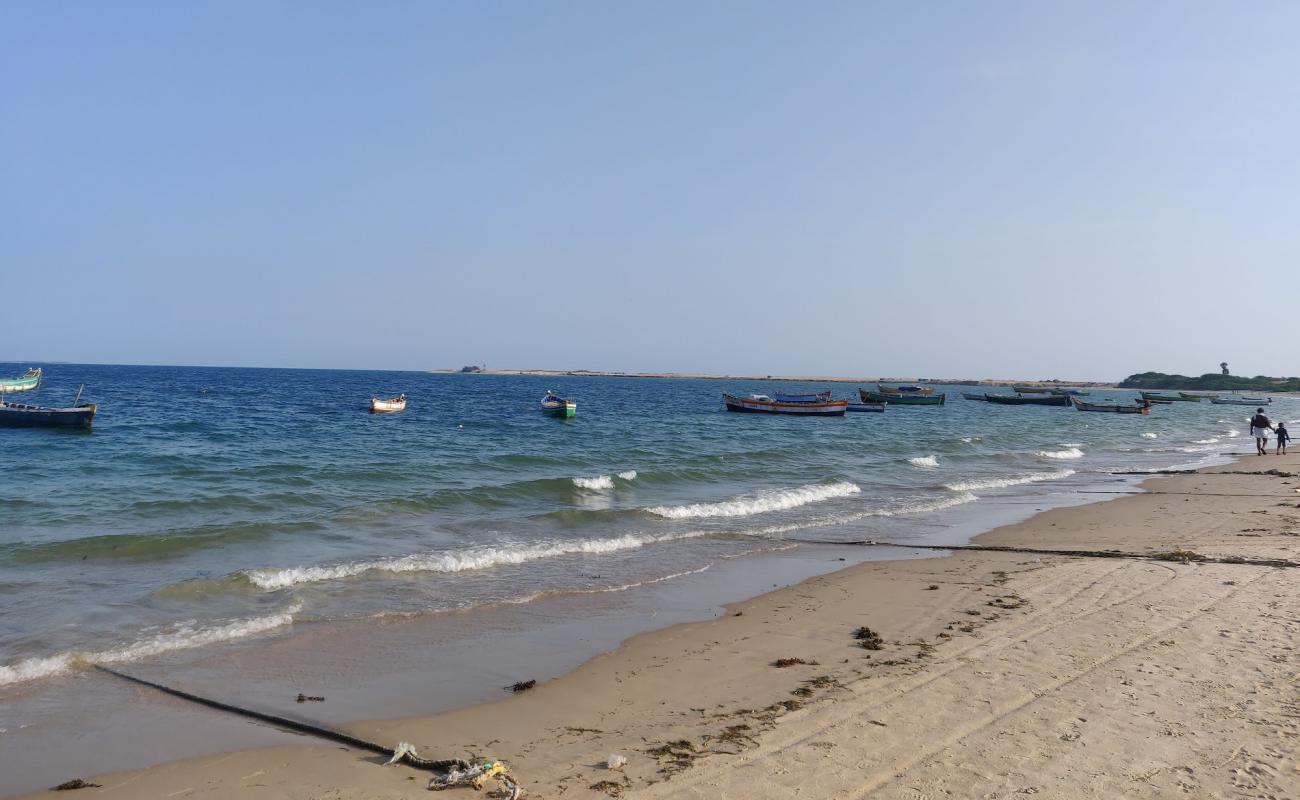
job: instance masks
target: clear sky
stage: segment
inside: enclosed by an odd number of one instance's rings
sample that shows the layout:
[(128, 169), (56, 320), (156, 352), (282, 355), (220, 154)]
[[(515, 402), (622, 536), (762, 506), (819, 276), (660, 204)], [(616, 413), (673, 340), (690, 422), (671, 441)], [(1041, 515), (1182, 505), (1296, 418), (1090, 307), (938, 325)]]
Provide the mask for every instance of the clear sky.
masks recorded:
[(1300, 374), (1300, 4), (1292, 2), (576, 2), (6, 2), (0, 9), (0, 358), (132, 363), (401, 368), (575, 368), (769, 373), (1116, 378), (1144, 369), (1202, 374), (1227, 359), (1237, 374)]

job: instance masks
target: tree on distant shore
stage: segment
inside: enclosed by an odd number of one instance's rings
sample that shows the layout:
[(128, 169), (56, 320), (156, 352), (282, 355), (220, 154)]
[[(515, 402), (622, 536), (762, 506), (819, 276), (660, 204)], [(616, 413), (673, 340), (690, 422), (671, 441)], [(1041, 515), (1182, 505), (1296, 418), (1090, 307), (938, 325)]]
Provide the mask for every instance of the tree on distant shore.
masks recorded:
[(1226, 374), (1207, 373), (1198, 377), (1152, 372), (1145, 372), (1128, 376), (1118, 384), (1120, 388), (1149, 389), (1170, 389), (1222, 391), (1242, 390), (1265, 391), (1300, 391), (1300, 377), (1278, 378), (1263, 376), (1248, 377)]

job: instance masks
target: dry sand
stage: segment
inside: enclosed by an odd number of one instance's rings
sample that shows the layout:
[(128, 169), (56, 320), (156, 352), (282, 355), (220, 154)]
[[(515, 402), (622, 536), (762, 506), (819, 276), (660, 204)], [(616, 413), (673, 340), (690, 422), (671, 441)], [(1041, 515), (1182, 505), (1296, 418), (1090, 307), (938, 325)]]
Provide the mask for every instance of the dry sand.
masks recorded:
[[(1239, 797), (1300, 797), (1300, 656), (1300, 569), (974, 552), (917, 561), (873, 563), (851, 568), (733, 606), (724, 617), (641, 635), (564, 677), (498, 702), (434, 716), (352, 725), (348, 731), (381, 742), (411, 741), (427, 756), (476, 755), (507, 759), (532, 797), (756, 798)], [(1238, 472), (1275, 468), (1300, 472), (1300, 456), (1269, 457), (1187, 475), (1148, 480), (1150, 493), (1050, 512), (979, 537), (979, 544), (1153, 552), (1178, 549), (1259, 557), (1300, 558), (1300, 479)], [(152, 798), (405, 798), (425, 796), (427, 774), (404, 766), (380, 767), (375, 756), (304, 740), (303, 746), (243, 751), (95, 778), (104, 788), (78, 791), (73, 797)], [(863, 649), (853, 632), (862, 625), (880, 633), (880, 650)], [(610, 752), (628, 756), (621, 772), (603, 767)], [(75, 753), (68, 753), (68, 778), (78, 777)], [(782, 657), (810, 662), (778, 669)], [(457, 788), (449, 798), (474, 796)]]

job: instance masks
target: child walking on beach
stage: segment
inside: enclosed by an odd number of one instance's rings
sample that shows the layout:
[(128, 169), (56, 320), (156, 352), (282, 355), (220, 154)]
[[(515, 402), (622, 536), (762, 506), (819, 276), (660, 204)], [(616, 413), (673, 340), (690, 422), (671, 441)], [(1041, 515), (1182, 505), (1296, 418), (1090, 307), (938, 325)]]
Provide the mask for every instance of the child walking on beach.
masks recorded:
[(1287, 453), (1286, 445), (1290, 438), (1289, 432), (1286, 428), (1284, 423), (1280, 421), (1275, 428), (1275, 433), (1277, 440), (1275, 455), (1282, 455)]

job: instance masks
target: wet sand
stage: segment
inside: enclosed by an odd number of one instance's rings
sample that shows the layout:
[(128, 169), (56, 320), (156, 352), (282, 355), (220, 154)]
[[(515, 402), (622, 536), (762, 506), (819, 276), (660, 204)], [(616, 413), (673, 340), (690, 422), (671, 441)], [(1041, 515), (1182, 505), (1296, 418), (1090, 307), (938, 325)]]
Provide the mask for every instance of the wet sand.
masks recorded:
[[(1300, 794), (1296, 754), (1300, 734), (1298, 570), (1241, 565), (964, 552), (949, 557), (861, 564), (733, 605), (725, 616), (643, 634), (530, 691), (447, 713), (345, 725), (349, 732), (380, 742), (411, 741), (426, 755), (505, 758), (533, 797), (996, 797), (1035, 794), (1047, 797), (1286, 797)], [(1273, 469), (1300, 472), (1300, 456), (1269, 457), (1146, 482), (1151, 493), (1047, 512), (979, 537), (978, 543), (1037, 548), (1300, 557), (1300, 477), (1234, 473)], [(422, 796), (427, 774), (404, 766), (381, 768), (373, 755), (301, 739), (299, 744), (240, 751), (93, 778), (103, 788), (82, 791), (97, 798), (183, 797), (388, 798)], [(880, 635), (879, 649), (864, 649), (853, 631), (865, 625)], [(75, 749), (63, 755), (68, 777), (94, 777), (78, 769)], [(610, 752), (629, 758), (623, 771), (603, 767)], [(781, 668), (772, 665), (785, 657), (809, 662)]]

